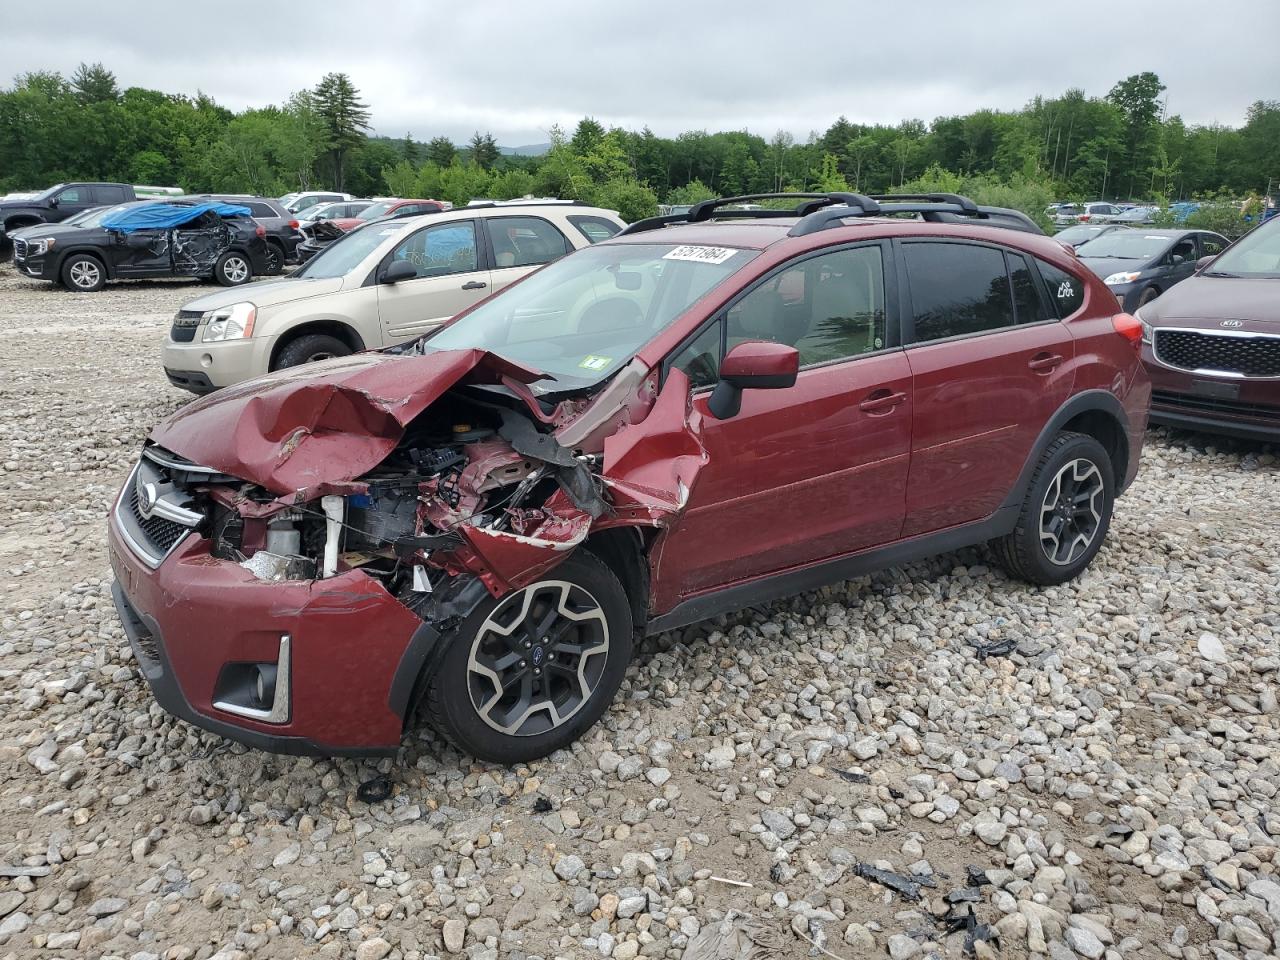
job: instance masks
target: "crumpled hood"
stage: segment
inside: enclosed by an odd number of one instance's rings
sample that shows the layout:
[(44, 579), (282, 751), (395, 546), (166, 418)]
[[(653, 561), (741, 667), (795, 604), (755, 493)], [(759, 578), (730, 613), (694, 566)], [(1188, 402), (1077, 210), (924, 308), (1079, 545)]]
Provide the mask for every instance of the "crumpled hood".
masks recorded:
[(331, 278), (303, 279), (284, 278), (254, 282), (248, 285), (233, 287), (204, 295), (184, 304), (182, 309), (205, 312), (243, 302), (250, 302), (261, 308), (285, 302), (294, 302), (317, 296), (335, 293), (343, 287), (343, 277)]
[(500, 383), (503, 375), (529, 384), (542, 375), (480, 349), (435, 352), (418, 356), (372, 352), (290, 368), (223, 389), (185, 405), (151, 431), (151, 441), (191, 461), (256, 484), (280, 496), (356, 479), (385, 459), (397, 445), (407, 424), (458, 382)]

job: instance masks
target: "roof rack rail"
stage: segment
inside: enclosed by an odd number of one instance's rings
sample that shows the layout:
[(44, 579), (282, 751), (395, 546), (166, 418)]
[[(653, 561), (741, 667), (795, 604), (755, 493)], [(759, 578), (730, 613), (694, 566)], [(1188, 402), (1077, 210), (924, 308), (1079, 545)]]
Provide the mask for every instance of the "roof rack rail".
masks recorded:
[[(805, 193), (800, 192), (743, 195), (706, 200), (693, 205), (687, 212), (662, 215), (639, 220), (625, 228), (619, 235), (628, 235), (661, 228), (669, 224), (706, 222), (714, 217), (722, 219), (749, 219), (779, 217), (804, 217), (836, 205), (848, 211), (844, 216), (871, 216), (879, 213), (879, 204), (872, 198), (860, 194), (843, 192)], [(735, 204), (749, 203), (761, 200), (801, 200), (794, 208), (724, 209)]]
[(937, 192), (933, 193), (872, 195), (874, 200), (891, 203), (898, 203), (906, 201), (924, 201), (934, 203), (948, 203), (960, 206), (968, 213), (975, 214), (979, 213), (979, 208), (975, 202), (967, 197), (950, 193)]

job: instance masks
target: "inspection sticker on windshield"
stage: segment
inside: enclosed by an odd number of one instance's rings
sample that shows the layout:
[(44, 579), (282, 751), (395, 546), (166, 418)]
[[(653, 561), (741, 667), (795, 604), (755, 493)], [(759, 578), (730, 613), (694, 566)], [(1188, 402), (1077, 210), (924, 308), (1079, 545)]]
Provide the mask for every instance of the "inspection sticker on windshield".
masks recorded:
[(603, 370), (609, 367), (612, 362), (612, 358), (601, 356), (589, 355), (580, 362), (579, 367), (594, 371)]
[(681, 245), (673, 249), (663, 256), (663, 260), (679, 260), (719, 264), (723, 263), (732, 257), (737, 251), (733, 248), (727, 248), (707, 246)]

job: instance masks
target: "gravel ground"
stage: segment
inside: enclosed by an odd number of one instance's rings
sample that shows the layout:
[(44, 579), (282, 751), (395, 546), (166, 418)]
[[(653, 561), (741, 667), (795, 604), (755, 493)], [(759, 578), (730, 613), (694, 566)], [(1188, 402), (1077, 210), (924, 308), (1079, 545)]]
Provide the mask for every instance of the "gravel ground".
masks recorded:
[[(187, 399), (164, 383), (157, 352), (172, 312), (199, 287), (157, 281), (82, 296), (23, 280), (0, 266), (0, 417), (3, 523), (0, 547), (0, 957), (263, 958), (586, 957), (805, 957), (818, 945), (836, 958), (964, 956), (968, 908), (974, 909), (978, 956), (1257, 958), (1274, 955), (1280, 932), (1280, 712), (1276, 706), (1280, 665), (1280, 478), (1274, 449), (1153, 432), (1138, 482), (1119, 506), (1107, 548), (1080, 582), (1040, 591), (1009, 581), (974, 550), (855, 581), (645, 642), (613, 710), (575, 749), (517, 770), (478, 765), (421, 734), (382, 765), (280, 758), (247, 750), (164, 716), (149, 696), (112, 609), (103, 534), (106, 510), (149, 425)], [(369, 804), (357, 798), (358, 784), (382, 773), (394, 787), (390, 800)], [(864, 876), (875, 868), (916, 875), (921, 886), (897, 892)], [(727, 930), (757, 952), (704, 949)], [(1014, 653), (982, 657), (979, 646), (1013, 640)], [(963, 918), (956, 933), (939, 920), (951, 909)]]

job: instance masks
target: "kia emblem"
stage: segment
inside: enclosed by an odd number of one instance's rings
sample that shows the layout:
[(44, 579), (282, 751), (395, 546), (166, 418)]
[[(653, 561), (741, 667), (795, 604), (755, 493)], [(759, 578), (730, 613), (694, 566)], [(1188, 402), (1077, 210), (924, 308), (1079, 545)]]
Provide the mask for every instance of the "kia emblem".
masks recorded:
[(1239, 320), (1223, 320), (1220, 325), (1225, 328), (1242, 328), (1243, 322)]

